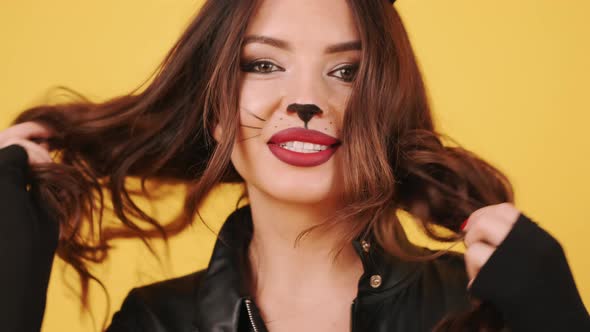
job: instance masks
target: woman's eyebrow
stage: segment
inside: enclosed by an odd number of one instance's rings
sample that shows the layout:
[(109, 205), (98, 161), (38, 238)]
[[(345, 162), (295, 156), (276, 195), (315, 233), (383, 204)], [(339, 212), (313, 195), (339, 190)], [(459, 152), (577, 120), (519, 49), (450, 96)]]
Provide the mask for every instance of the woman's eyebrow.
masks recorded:
[[(288, 51), (292, 51), (293, 49), (292, 45), (288, 42), (283, 40), (267, 36), (257, 35), (250, 35), (245, 37), (242, 46), (244, 46), (250, 43), (261, 43)], [(324, 53), (327, 54), (356, 50), (361, 50), (361, 42), (357, 40), (351, 41), (330, 45), (325, 49)]]

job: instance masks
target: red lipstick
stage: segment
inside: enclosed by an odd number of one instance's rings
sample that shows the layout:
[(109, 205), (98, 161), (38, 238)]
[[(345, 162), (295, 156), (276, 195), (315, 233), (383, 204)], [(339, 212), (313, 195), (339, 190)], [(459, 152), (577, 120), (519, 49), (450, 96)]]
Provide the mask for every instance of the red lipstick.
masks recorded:
[[(271, 152), (280, 160), (294, 166), (307, 167), (316, 166), (324, 163), (330, 159), (340, 145), (340, 140), (315, 130), (311, 130), (297, 127), (283, 130), (276, 133), (271, 137), (267, 144)], [(294, 141), (327, 146), (326, 149), (318, 152), (304, 153), (290, 150), (282, 146), (281, 143), (292, 142)]]

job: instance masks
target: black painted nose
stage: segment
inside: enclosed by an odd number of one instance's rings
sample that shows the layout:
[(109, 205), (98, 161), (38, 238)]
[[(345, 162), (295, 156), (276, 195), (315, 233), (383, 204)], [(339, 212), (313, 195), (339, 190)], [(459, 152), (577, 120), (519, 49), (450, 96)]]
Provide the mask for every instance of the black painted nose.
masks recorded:
[(318, 107), (314, 104), (290, 104), (287, 109), (288, 112), (296, 112), (301, 120), (305, 123), (305, 127), (307, 128), (307, 124), (316, 114), (320, 114), (324, 112)]

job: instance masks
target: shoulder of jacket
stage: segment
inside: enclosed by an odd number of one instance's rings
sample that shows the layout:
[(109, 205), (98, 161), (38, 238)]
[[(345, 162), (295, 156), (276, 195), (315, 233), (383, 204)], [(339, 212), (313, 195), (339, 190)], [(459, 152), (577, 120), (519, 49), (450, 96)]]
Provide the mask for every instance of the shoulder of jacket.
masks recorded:
[[(429, 278), (437, 278), (446, 285), (453, 284), (462, 284), (464, 281), (467, 286), (468, 278), (464, 257), (462, 253), (450, 251), (441, 256), (423, 263), (423, 275)], [(429, 252), (434, 253), (434, 250)]]
[(441, 270), (458, 272), (462, 273), (466, 273), (465, 267), (465, 263), (464, 254), (459, 252), (452, 251), (448, 251), (448, 252), (430, 261), (430, 264), (437, 268)]
[(163, 316), (177, 310), (186, 311), (194, 308), (197, 292), (204, 274), (206, 270), (199, 270), (199, 271), (186, 275), (153, 283), (135, 288), (131, 291), (129, 296), (134, 296), (144, 304), (152, 312), (158, 316)]
[(469, 279), (467, 272), (463, 253), (457, 252), (449, 252), (437, 258), (424, 263), (421, 275), (422, 286), (428, 288), (429, 297), (437, 295), (447, 303), (453, 303), (462, 306), (468, 304), (468, 291), (467, 287)]
[(196, 297), (205, 269), (186, 275), (138, 287), (131, 290), (125, 299), (120, 310), (114, 315), (108, 332), (121, 331), (183, 331), (191, 326), (196, 308)]

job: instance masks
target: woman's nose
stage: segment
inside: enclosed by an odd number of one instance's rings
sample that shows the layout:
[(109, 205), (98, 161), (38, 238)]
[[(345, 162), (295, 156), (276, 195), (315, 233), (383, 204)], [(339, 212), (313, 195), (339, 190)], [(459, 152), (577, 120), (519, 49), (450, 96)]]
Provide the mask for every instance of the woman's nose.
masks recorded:
[(292, 112), (297, 112), (298, 116), (304, 123), (305, 128), (307, 129), (307, 125), (310, 120), (317, 114), (322, 114), (323, 112), (319, 107), (314, 104), (299, 104), (293, 103), (295, 104), (290, 104), (287, 108), (287, 112), (291, 113)]

